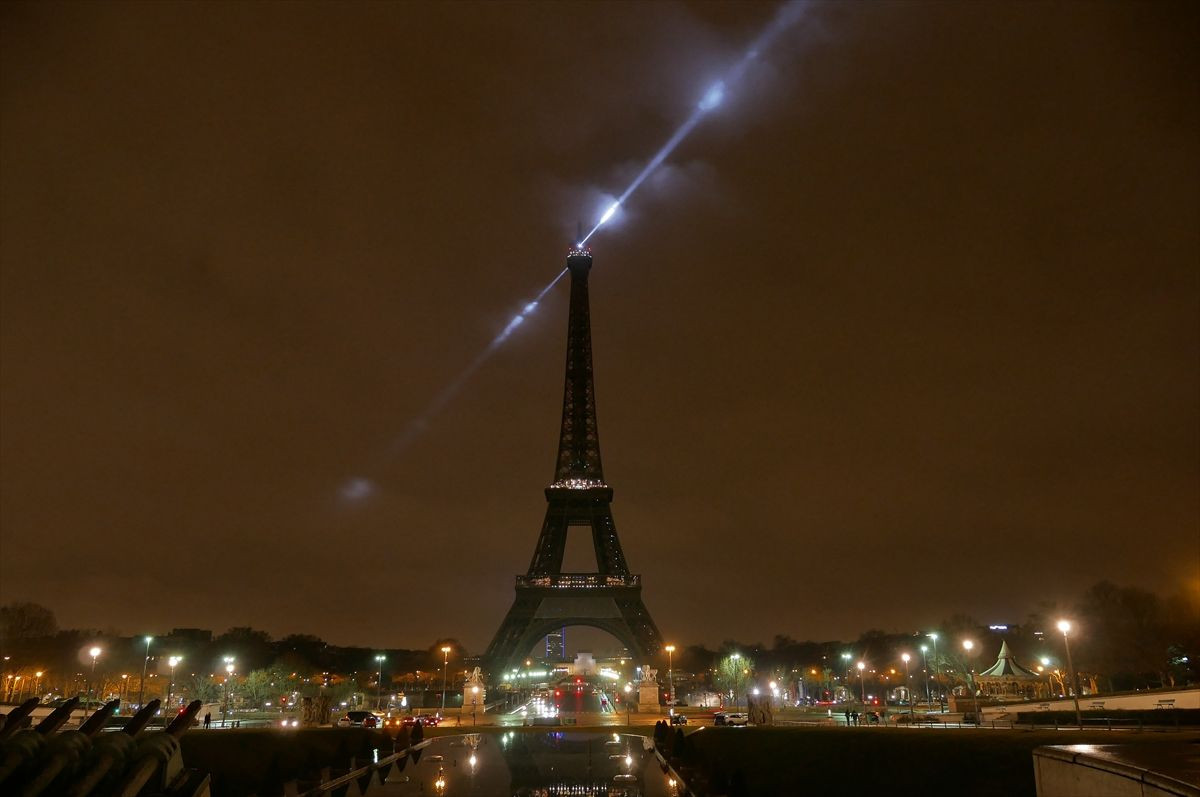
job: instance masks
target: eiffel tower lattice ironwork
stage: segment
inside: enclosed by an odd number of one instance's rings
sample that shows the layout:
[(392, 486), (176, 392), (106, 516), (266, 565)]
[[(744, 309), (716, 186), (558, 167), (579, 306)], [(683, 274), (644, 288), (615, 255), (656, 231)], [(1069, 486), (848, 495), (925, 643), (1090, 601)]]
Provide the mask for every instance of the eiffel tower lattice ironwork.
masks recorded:
[[(659, 654), (663, 640), (642, 600), (640, 576), (630, 572), (619, 541), (611, 510), (613, 491), (603, 477), (597, 427), (592, 362), (588, 281), (592, 260), (590, 251), (575, 247), (567, 257), (571, 286), (562, 422), (554, 482), (545, 489), (548, 508), (527, 574), (516, 576), (516, 598), (483, 657), (492, 673), (504, 672), (522, 662), (535, 643), (549, 633), (570, 626), (593, 626), (611, 634), (625, 645), (632, 656), (644, 658)], [(567, 573), (561, 571), (568, 533), (571, 528), (589, 528), (597, 562), (595, 572)]]

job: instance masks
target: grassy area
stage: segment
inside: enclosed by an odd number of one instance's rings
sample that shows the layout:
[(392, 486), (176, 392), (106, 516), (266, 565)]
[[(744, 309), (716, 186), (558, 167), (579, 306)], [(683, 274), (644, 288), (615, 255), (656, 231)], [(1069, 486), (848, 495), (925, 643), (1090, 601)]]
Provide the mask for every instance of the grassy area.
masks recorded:
[(804, 794), (875, 795), (886, 793), (984, 797), (1036, 797), (1031, 751), (1038, 746), (1061, 744), (1152, 744), (1166, 742), (1200, 742), (1200, 732), (1145, 733), (1085, 731), (1019, 731), (978, 729), (954, 730), (859, 728), (766, 728), (704, 728), (689, 733), (681, 758), (689, 784), (702, 794), (754, 795), (758, 797), (789, 796)]

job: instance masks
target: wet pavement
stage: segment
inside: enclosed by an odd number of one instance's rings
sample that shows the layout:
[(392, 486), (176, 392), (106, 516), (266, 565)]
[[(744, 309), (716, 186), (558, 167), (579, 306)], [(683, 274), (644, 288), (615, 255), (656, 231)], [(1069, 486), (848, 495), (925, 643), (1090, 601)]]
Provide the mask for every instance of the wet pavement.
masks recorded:
[(402, 771), (392, 771), (384, 787), (371, 793), (396, 797), (403, 795), (473, 795), (492, 797), (675, 797), (679, 794), (668, 775), (664, 774), (654, 754), (646, 749), (647, 738), (627, 734), (561, 731), (531, 731), (525, 730), (474, 734), (439, 738), (422, 750), (419, 762), (409, 761)]

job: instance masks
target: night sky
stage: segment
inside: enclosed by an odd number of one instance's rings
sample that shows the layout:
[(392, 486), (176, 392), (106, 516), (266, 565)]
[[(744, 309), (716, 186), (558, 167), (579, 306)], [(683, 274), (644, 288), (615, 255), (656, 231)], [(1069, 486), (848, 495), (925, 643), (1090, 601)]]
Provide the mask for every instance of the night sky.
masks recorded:
[[(557, 289), (416, 436), (413, 422), (562, 266), (578, 219), (590, 225), (776, 12), (771, 4), (87, 4), (0, 7), (0, 211), (2, 215), (0, 601), (33, 600), (54, 608), (62, 625), (145, 633), (189, 626), (314, 633), (338, 643), (419, 648), (450, 635), (481, 653), (512, 599), (512, 577), (528, 568), (553, 472), (561, 407), (567, 284)], [(593, 242), (592, 315), (601, 445), (622, 545), (664, 637), (677, 643), (851, 637), (868, 628), (911, 630), (963, 611), (985, 622), (1018, 622), (1041, 601), (1070, 602), (1097, 579), (1200, 595), (1200, 62), (1195, 4), (895, 2), (812, 6)]]

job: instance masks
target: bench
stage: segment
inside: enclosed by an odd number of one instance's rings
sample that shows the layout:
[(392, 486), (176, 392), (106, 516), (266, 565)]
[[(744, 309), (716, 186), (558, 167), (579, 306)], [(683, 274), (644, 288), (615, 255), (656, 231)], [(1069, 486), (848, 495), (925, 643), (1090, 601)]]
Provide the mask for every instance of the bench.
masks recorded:
[(1089, 710), (1103, 710), (1105, 702), (1102, 700), (1100, 701), (1092, 701), (1089, 705)]
[(1161, 709), (1165, 709), (1174, 708), (1175, 703), (1175, 699), (1171, 698), (1169, 699), (1159, 699), (1157, 702), (1156, 708)]

